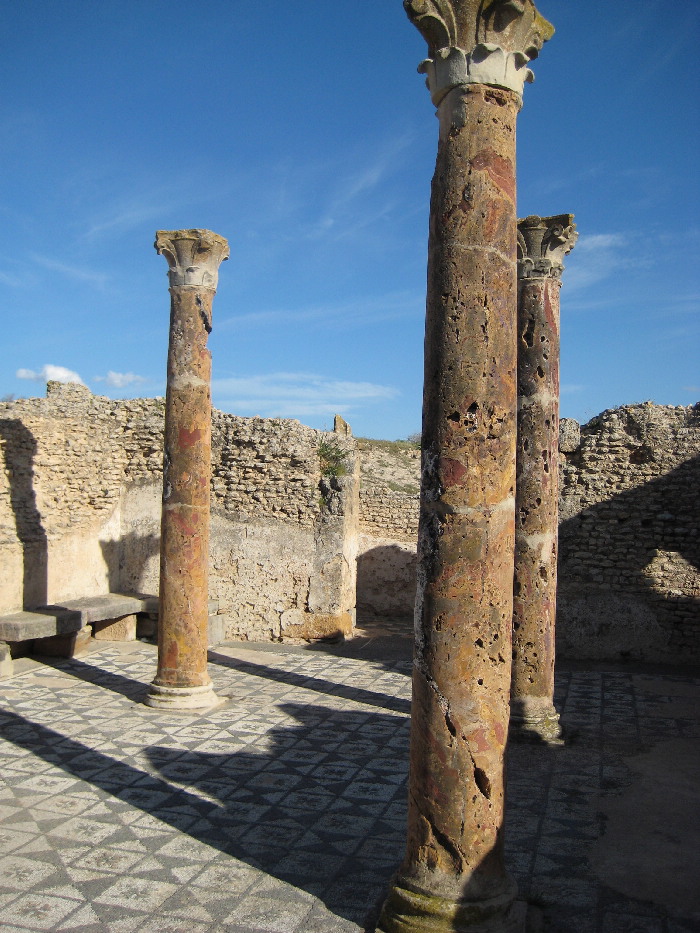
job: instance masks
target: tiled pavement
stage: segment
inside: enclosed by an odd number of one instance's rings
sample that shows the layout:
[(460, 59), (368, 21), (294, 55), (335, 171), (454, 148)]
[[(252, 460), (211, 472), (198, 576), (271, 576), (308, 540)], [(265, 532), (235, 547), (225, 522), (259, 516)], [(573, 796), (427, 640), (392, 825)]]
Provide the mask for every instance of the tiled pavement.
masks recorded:
[[(7, 933), (32, 930), (182, 933), (353, 933), (372, 930), (375, 909), (401, 856), (404, 836), (410, 669), (404, 640), (397, 651), (363, 650), (371, 641), (359, 639), (329, 651), (274, 645), (227, 645), (212, 651), (210, 669), (217, 691), (227, 704), (203, 715), (164, 713), (140, 704), (156, 668), (153, 645), (101, 643), (84, 660), (19, 662), (24, 672), (0, 685), (0, 928)], [(652, 838), (655, 827), (638, 818), (640, 839), (626, 837), (624, 805), (654, 810), (654, 754), (668, 771), (674, 769), (663, 749), (683, 756), (697, 735), (700, 679), (686, 674), (560, 668), (556, 701), (572, 739), (565, 747), (521, 746), (510, 749), (507, 859), (538, 927), (547, 933), (684, 933), (700, 930), (700, 906), (695, 893), (698, 851), (683, 853), (687, 839), (668, 837), (678, 813), (665, 814), (666, 839)], [(679, 856), (676, 888), (668, 892), (655, 876), (647, 881), (649, 847), (655, 846), (661, 860)], [(694, 830), (682, 812), (680, 834)]]

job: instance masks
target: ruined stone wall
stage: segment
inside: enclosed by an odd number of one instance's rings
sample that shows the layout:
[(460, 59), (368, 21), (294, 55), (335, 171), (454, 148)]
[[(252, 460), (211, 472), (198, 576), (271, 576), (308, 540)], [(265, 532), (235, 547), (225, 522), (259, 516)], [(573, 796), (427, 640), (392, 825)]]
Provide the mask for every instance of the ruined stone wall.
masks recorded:
[(415, 599), (416, 573), (416, 550), (419, 504), (419, 496), (383, 487), (360, 488), (360, 529), (357, 574), (357, 610), (359, 620), (366, 621), (384, 617), (412, 619)]
[[(559, 656), (575, 658), (625, 658), (674, 662), (700, 660), (700, 406), (675, 408), (647, 403), (606, 411), (581, 428), (576, 421), (562, 418), (560, 436), (560, 539), (557, 635)], [(358, 617), (364, 620), (383, 616), (410, 618), (413, 607), (418, 510), (416, 496), (389, 487), (380, 477), (367, 477), (363, 463), (358, 571)], [(418, 483), (418, 462), (414, 463), (414, 482)]]
[(419, 508), (420, 452), (416, 445), (358, 440), (361, 461), (359, 550), (357, 566), (357, 618), (364, 621), (385, 617), (410, 619), (413, 615), (416, 580), (416, 546)]
[(647, 403), (606, 411), (583, 426), (578, 441), (575, 424), (563, 422), (560, 473), (560, 528), (557, 632), (560, 655), (581, 658), (627, 658), (666, 662), (700, 661), (700, 407), (667, 407)]
[[(46, 399), (26, 399), (0, 404), (0, 441), (4, 469), (0, 469), (0, 559), (7, 570), (0, 585), (0, 612), (112, 591), (158, 592), (164, 399), (111, 400), (94, 396), (82, 386), (49, 383)], [(344, 456), (345, 476), (322, 478), (318, 444), (326, 435), (293, 421), (240, 417), (213, 412), (212, 511), (210, 598), (218, 601), (227, 636), (246, 638), (302, 637), (350, 624), (354, 607), (357, 534), (357, 463), (353, 438), (330, 435)]]

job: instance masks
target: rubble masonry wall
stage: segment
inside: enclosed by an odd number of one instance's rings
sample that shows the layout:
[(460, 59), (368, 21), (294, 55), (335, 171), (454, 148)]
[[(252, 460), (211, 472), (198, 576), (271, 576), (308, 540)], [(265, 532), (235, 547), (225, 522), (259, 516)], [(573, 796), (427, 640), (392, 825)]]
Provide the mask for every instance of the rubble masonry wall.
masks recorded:
[[(576, 421), (562, 419), (560, 437), (560, 507), (557, 633), (557, 650), (562, 657), (684, 662), (700, 661), (700, 404), (690, 407), (659, 406), (648, 403), (605, 411), (580, 429)], [(414, 574), (418, 516), (417, 496), (377, 487), (360, 492), (360, 553), (358, 561), (358, 617), (412, 615), (413, 599), (410, 582)]]
[[(113, 591), (156, 593), (158, 589), (164, 399), (111, 400), (93, 395), (83, 386), (49, 383), (46, 398), (0, 403), (0, 559), (4, 571), (0, 579), (0, 612)], [(337, 618), (352, 619), (355, 602), (355, 563), (357, 543), (357, 471), (355, 445), (351, 438), (330, 436), (345, 455), (345, 476), (322, 478), (318, 443), (329, 436), (290, 420), (237, 417), (214, 411), (212, 427), (211, 545), (210, 598), (218, 602), (226, 637), (257, 639), (304, 636), (310, 629), (332, 625)]]

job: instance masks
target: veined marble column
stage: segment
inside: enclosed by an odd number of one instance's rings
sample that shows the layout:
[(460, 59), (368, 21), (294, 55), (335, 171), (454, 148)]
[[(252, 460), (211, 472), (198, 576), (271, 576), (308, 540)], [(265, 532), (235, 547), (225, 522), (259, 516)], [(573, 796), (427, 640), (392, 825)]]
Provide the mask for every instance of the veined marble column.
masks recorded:
[(149, 706), (173, 709), (206, 709), (218, 703), (207, 670), (208, 583), (211, 455), (211, 355), (207, 347), (220, 263), (229, 257), (228, 241), (209, 230), (158, 231), (154, 248), (168, 260), (171, 302), (165, 421), (164, 465), (160, 555), (158, 669), (146, 701)]
[(573, 249), (577, 236), (572, 214), (549, 217), (531, 216), (518, 222), (518, 433), (516, 479), (516, 514), (511, 715), (511, 738), (556, 743), (561, 741), (560, 719), (553, 704), (558, 523), (559, 369), (560, 348), (559, 327), (561, 275), (564, 255)]
[(511, 670), (516, 436), (516, 318), (517, 314), (515, 132), (524, 81), (533, 79), (527, 65), (554, 31), (528, 0), (405, 0), (406, 13), (427, 40), (430, 58), (422, 64), (441, 127), (431, 201), (426, 322), (422, 468), (407, 850), (385, 903), (378, 928), (385, 933), (516, 931), (522, 929), (523, 913), (503, 861), (504, 755), (508, 731)]

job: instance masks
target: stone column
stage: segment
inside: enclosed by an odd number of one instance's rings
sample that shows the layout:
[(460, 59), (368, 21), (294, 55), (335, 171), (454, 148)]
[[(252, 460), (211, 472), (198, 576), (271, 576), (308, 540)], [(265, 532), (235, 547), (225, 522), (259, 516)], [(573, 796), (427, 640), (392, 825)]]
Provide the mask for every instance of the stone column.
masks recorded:
[(211, 328), (212, 301), (217, 288), (219, 264), (230, 255), (227, 240), (207, 230), (157, 231), (155, 249), (168, 259), (171, 303), (165, 423), (163, 494), (160, 555), (158, 670), (146, 701), (149, 706), (174, 709), (208, 708), (219, 702), (212, 688), (207, 669), (208, 583), (211, 452), (211, 355), (206, 345)]
[(559, 316), (561, 275), (564, 255), (573, 249), (577, 237), (572, 214), (543, 218), (531, 216), (518, 223), (518, 433), (516, 479), (516, 517), (514, 591), (511, 738), (556, 743), (561, 741), (559, 718), (553, 703), (558, 520), (559, 368)]
[(515, 186), (515, 130), (524, 82), (533, 78), (526, 66), (554, 31), (529, 0), (405, 0), (407, 14), (428, 41), (430, 57), (422, 65), (441, 126), (431, 200), (426, 321), (422, 469), (407, 850), (382, 911), (379, 928), (384, 933), (520, 930), (523, 912), (515, 901), (516, 887), (503, 865), (504, 755), (508, 729), (511, 668), (516, 418), (516, 323), (517, 301)]

